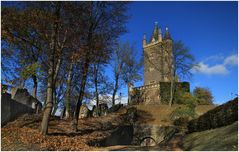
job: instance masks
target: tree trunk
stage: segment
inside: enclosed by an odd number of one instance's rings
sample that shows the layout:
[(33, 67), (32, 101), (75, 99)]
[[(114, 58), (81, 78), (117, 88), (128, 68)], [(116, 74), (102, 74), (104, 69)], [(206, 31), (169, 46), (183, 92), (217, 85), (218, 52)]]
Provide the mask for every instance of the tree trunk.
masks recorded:
[(71, 102), (70, 104), (71, 100), (71, 85), (72, 77), (73, 67), (73, 63), (71, 63), (69, 68), (67, 80), (67, 86), (66, 97), (65, 108), (66, 106), (65, 114), (65, 118), (68, 119), (69, 119), (71, 111), (70, 106), (71, 108)]
[(97, 108), (99, 106), (99, 102), (98, 91), (98, 79), (97, 75), (98, 77), (98, 72), (97, 65), (94, 65), (94, 78), (95, 90), (96, 102), (97, 100), (96, 104)]
[(175, 82), (176, 72), (174, 68), (174, 65), (172, 69), (173, 70), (173, 74), (171, 80), (170, 84), (171, 82), (170, 87), (170, 98), (169, 105), (171, 108), (173, 101), (175, 86)]
[(98, 69), (96, 64), (98, 63), (94, 64), (94, 80), (95, 90), (96, 104), (96, 108), (97, 114), (99, 117), (99, 100), (98, 85)]
[(77, 103), (73, 117), (72, 126), (73, 131), (77, 131), (78, 120), (79, 118), (80, 108), (82, 104), (83, 96), (84, 98), (85, 87), (87, 79), (89, 64), (90, 64), (89, 61), (90, 63), (89, 52), (90, 54), (92, 49), (91, 45), (92, 39), (92, 34), (94, 29), (93, 28), (93, 24), (90, 25), (92, 26), (90, 26), (87, 38), (87, 43), (88, 49), (85, 55), (85, 60), (83, 68), (83, 76), (81, 80), (81, 83), (79, 95)]
[(55, 104), (52, 112), (52, 116), (55, 116), (56, 112), (58, 108), (58, 104)]
[(116, 75), (115, 80), (115, 84), (112, 97), (112, 105), (115, 105), (115, 97), (118, 90), (118, 81), (119, 77), (120, 76)]
[(59, 71), (62, 59), (60, 57), (57, 61), (56, 68), (55, 69), (54, 76), (53, 81), (54, 79), (54, 84), (56, 84), (56, 82)]
[[(46, 135), (48, 132), (48, 128), (49, 120), (51, 115), (53, 103), (53, 89), (55, 88), (54, 85), (54, 74), (55, 67), (54, 69), (55, 61), (55, 57), (56, 49), (58, 26), (59, 28), (58, 22), (55, 22), (54, 25), (53, 29), (54, 29), (52, 37), (52, 42), (51, 40), (52, 46), (51, 53), (49, 58), (50, 64), (48, 71), (48, 78), (47, 91), (47, 95), (46, 106), (44, 112), (42, 121), (41, 126), (41, 133), (42, 135)], [(59, 20), (60, 16), (60, 5), (58, 2), (58, 5), (56, 9), (55, 14), (58, 20)]]
[(87, 79), (88, 70), (89, 64), (89, 59), (86, 59), (85, 64), (84, 62), (83, 72), (83, 76), (81, 80), (81, 85), (78, 99), (77, 103), (73, 117), (72, 129), (76, 132), (77, 130), (78, 119), (79, 119), (80, 108), (82, 104), (82, 102), (84, 95), (85, 87)]
[(65, 115), (66, 107), (64, 106), (63, 110), (62, 110), (60, 118), (61, 118), (62, 120)]
[[(54, 116), (53, 113), (54, 110), (57, 104), (56, 97), (56, 90), (54, 86), (53, 91), (53, 107), (51, 115)], [(54, 82), (53, 85), (55, 84)]]
[[(32, 77), (34, 84), (32, 92), (32, 96), (36, 99), (37, 99), (37, 79), (36, 75), (32, 75)], [(37, 115), (39, 112), (39, 107), (38, 103), (33, 103), (35, 104), (34, 107), (35, 107), (34, 111)]]
[[(131, 99), (131, 97), (129, 87), (128, 88), (128, 96), (127, 105), (130, 105)], [(127, 84), (129, 84), (128, 82)]]
[(173, 96), (174, 82), (172, 77), (170, 84), (170, 96), (169, 105), (171, 108), (173, 100)]
[(69, 119), (71, 117), (71, 113), (69, 111), (65, 110), (65, 119)]
[(23, 89), (25, 85), (25, 82), (26, 80), (22, 78), (20, 80), (19, 88), (22, 88)]
[(37, 99), (37, 86), (38, 84), (36, 75), (33, 75), (32, 77), (34, 84), (32, 92), (32, 96)]
[[(46, 104), (44, 112), (42, 121), (41, 126), (41, 134), (46, 135), (48, 130), (48, 125), (50, 116), (52, 111), (53, 101), (53, 67), (51, 66), (48, 71), (48, 80), (47, 97)], [(53, 65), (52, 63), (51, 65)]]

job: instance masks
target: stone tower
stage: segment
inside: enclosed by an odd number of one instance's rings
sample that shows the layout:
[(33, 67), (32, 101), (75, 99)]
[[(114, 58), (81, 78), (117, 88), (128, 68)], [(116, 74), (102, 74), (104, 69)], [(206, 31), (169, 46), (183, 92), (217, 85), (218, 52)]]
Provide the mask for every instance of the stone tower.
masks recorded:
[[(164, 36), (163, 36), (161, 28), (159, 28), (156, 21), (152, 36), (148, 42), (146, 38), (146, 34), (144, 34), (143, 39), (144, 66), (144, 86), (134, 87), (131, 83), (128, 88), (128, 103), (133, 105), (142, 104), (168, 104), (170, 99), (170, 91), (171, 81), (173, 77), (173, 41), (170, 35), (168, 28), (166, 26), (166, 30)], [(183, 82), (175, 81), (175, 93), (190, 92), (190, 84), (187, 82)]]
[(162, 32), (160, 27), (159, 29), (157, 22), (155, 22), (155, 26), (151, 37), (149, 43), (146, 38), (146, 34), (144, 34), (143, 41), (144, 61), (144, 85), (148, 85), (157, 83), (162, 82), (170, 82), (172, 77), (172, 73), (173, 63), (172, 65), (173, 51), (172, 53), (173, 42), (170, 36), (170, 34), (167, 27), (166, 26), (166, 31), (164, 36), (163, 38)]

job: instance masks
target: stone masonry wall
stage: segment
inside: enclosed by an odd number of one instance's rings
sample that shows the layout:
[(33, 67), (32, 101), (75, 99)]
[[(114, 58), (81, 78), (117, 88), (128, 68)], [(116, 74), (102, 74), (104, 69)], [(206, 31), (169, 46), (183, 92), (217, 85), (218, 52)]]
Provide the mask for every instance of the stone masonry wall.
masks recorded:
[[(159, 83), (148, 85), (141, 87), (139, 87), (133, 88), (129, 95), (130, 95), (130, 103), (131, 105), (140, 104), (168, 104), (168, 102), (170, 99), (170, 82), (159, 82)], [(176, 93), (179, 92), (190, 92), (190, 87), (188, 82), (176, 82)]]
[(1, 125), (5, 125), (8, 122), (15, 119), (22, 114), (27, 113), (32, 113), (33, 111), (33, 109), (25, 105), (15, 101), (16, 100), (11, 99), (11, 95), (7, 93), (3, 93), (1, 97)]

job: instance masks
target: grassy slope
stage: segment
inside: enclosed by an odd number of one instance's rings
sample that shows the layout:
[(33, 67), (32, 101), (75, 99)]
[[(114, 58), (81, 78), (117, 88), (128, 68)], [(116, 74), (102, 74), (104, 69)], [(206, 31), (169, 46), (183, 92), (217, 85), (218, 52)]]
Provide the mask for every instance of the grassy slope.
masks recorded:
[(88, 143), (92, 141), (103, 140), (101, 139), (105, 138), (110, 135), (112, 130), (121, 125), (124, 125), (126, 118), (122, 115), (126, 113), (126, 109), (124, 108), (117, 112), (110, 115), (100, 117), (92, 118), (87, 118), (79, 119), (78, 126), (78, 132), (73, 132), (71, 128), (71, 121), (52, 117), (49, 123), (48, 135), (45, 137), (40, 134), (38, 129), (40, 125), (42, 117), (41, 115), (30, 115), (26, 114), (19, 117), (15, 120), (1, 127), (1, 150), (8, 151), (46, 151), (44, 150), (51, 151), (67, 151), (71, 150), (73, 151), (86, 150), (90, 150)]
[[(153, 105), (147, 104), (149, 105), (136, 105), (134, 106), (138, 109), (138, 113), (140, 117), (139, 122), (142, 123), (152, 124), (161, 125), (169, 125), (173, 122), (170, 122), (169, 117), (173, 110), (180, 106), (185, 106), (183, 105), (177, 105), (175, 104), (171, 107), (170, 107), (167, 105)], [(200, 105), (195, 108), (197, 114), (200, 115), (216, 107), (213, 105)]]
[(201, 132), (197, 132), (186, 135), (185, 140), (184, 138), (183, 146), (185, 150), (198, 151), (206, 151), (204, 150), (211, 151), (219, 151), (217, 150), (224, 151), (237, 151), (238, 149), (238, 122), (233, 123), (233, 124), (223, 127), (210, 130), (203, 131)]

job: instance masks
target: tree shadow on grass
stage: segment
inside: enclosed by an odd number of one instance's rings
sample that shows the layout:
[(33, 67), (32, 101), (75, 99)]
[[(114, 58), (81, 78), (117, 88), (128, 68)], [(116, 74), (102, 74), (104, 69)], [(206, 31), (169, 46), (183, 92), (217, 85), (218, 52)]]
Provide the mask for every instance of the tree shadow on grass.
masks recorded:
[(147, 123), (151, 121), (152, 121), (156, 120), (151, 116), (153, 115), (145, 111), (141, 110), (137, 110), (137, 122), (143, 123)]
[(80, 136), (87, 134), (89, 134), (95, 131), (99, 131), (100, 130), (90, 129), (77, 129), (77, 131), (75, 132), (71, 131), (73, 132), (65, 132), (65, 130), (63, 129), (56, 128), (57, 130), (57, 132), (52, 132), (47, 134), (50, 136), (65, 136), (69, 137)]
[(80, 132), (73, 132), (69, 133), (59, 132), (54, 132), (52, 133), (48, 133), (48, 136), (64, 136), (71, 137), (84, 135)]

